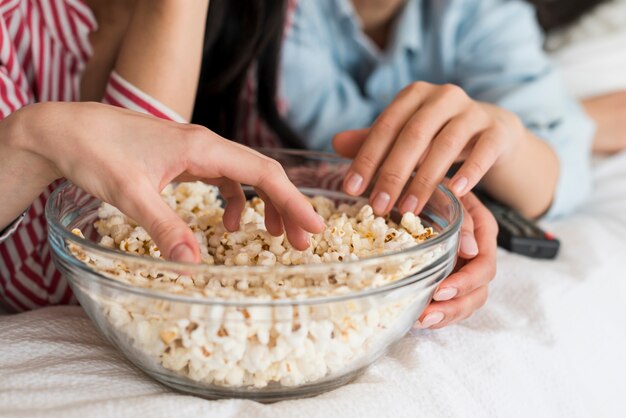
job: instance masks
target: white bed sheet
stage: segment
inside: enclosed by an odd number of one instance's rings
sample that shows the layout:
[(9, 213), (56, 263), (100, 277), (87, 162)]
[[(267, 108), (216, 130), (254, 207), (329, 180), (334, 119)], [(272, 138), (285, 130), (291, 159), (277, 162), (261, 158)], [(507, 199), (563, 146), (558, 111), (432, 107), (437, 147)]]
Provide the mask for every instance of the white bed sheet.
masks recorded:
[(551, 228), (564, 242), (558, 261), (538, 261), (500, 252), (498, 278), (493, 282), (491, 298), (485, 308), (463, 324), (438, 331), (413, 331), (354, 383), (318, 397), (266, 405), (240, 400), (209, 401), (176, 393), (156, 383), (129, 364), (99, 336), (81, 309), (77, 307), (55, 307), (18, 315), (0, 316), (0, 416), (21, 417), (107, 417), (136, 416), (279, 417), (348, 416), (403, 417), (516, 416), (553, 417), (626, 416), (626, 360), (626, 278), (624, 262), (626, 258), (626, 153), (599, 163), (595, 171), (597, 182), (593, 196), (584, 209), (571, 218), (552, 224)]

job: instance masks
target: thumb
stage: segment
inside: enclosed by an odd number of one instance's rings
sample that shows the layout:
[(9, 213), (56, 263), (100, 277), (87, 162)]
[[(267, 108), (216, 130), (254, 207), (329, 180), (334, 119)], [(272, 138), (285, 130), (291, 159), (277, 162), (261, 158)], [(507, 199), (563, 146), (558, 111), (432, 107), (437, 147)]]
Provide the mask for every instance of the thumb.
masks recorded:
[(178, 262), (189, 263), (197, 263), (201, 262), (199, 248), (192, 231), (162, 199), (156, 191), (149, 189), (138, 195), (134, 195), (132, 200), (118, 207), (139, 224), (143, 226), (156, 243), (159, 249), (166, 259)]
[(459, 252), (460, 257), (464, 259), (473, 259), (479, 252), (477, 243), (474, 232), (474, 222), (470, 213), (463, 204), (462, 206), (464, 214), (463, 221), (461, 228)]
[(361, 129), (344, 131), (338, 134), (333, 138), (333, 147), (338, 154), (347, 158), (354, 158), (365, 141), (369, 132), (369, 128), (365, 128)]

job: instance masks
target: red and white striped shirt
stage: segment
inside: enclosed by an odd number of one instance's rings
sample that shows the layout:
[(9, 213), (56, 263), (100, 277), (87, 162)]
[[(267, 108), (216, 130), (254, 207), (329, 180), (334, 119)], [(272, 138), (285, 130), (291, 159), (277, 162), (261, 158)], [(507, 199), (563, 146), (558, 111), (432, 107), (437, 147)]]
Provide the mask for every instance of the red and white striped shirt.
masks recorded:
[[(80, 84), (84, 69), (92, 53), (88, 35), (98, 27), (93, 14), (82, 0), (0, 0), (0, 121), (21, 107), (35, 102), (80, 100)], [(44, 204), (57, 183), (51, 185), (32, 204), (19, 224), (9, 227), (7, 237), (0, 237), (0, 302), (17, 311), (32, 309), (52, 304), (65, 304), (75, 302), (69, 286), (54, 267), (47, 239)], [(111, 73), (103, 102), (181, 122), (186, 121), (169, 108), (132, 85), (117, 74)], [(249, 77), (242, 99), (239, 129), (237, 139), (246, 144), (256, 146), (276, 146), (277, 142), (256, 114), (255, 105), (256, 88), (254, 77)]]

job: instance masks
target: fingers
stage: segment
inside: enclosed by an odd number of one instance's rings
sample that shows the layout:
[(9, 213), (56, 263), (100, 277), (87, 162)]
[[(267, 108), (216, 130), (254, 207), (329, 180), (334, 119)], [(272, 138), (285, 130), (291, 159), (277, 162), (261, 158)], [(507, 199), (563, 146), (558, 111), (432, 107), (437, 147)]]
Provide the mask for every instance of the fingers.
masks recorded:
[[(405, 193), (400, 207), (401, 211), (419, 212), (428, 200), (449, 169), (474, 136), (487, 126), (488, 121), (487, 117), (480, 117), (481, 113), (470, 110), (456, 116), (446, 124), (430, 143), (430, 149), (417, 171), (415, 176)], [(415, 202), (414, 207), (406, 202)]]
[(464, 213), (463, 222), (461, 226), (460, 239), (459, 252), (459, 256), (464, 259), (470, 259), (474, 257), (478, 254), (478, 246), (475, 239), (474, 234), (474, 224), (473, 219), (471, 215), (467, 210), (464, 205), (461, 205)]
[(404, 89), (380, 115), (371, 127), (368, 138), (360, 148), (349, 171), (346, 176), (344, 183), (344, 189), (349, 195), (357, 196), (363, 193), (371, 181), (390, 150), (394, 142), (406, 123), (423, 102), (430, 87), (425, 83), (416, 83)]
[(495, 261), (497, 246), (498, 225), (494, 217), (491, 213), (473, 193), (470, 193), (461, 198), (462, 205), (472, 218), (474, 225), (474, 233), (479, 249), (479, 254), (483, 254), (490, 257), (495, 265)]
[(473, 292), (481, 287), (488, 285), (495, 275), (496, 268), (495, 265), (495, 257), (480, 254), (470, 262), (466, 263), (460, 270), (452, 274), (441, 283), (438, 288), (433, 297), (434, 301), (445, 301), (463, 297)]
[(414, 327), (422, 329), (428, 328), (433, 329), (438, 329), (461, 321), (469, 317), (486, 303), (488, 296), (488, 286), (483, 286), (464, 297), (444, 302), (433, 302), (427, 307)]
[(308, 234), (298, 226), (297, 222), (288, 217), (283, 218), (283, 222), (285, 229), (286, 234), (289, 241), (293, 247), (299, 250), (304, 250), (309, 247), (310, 243), (309, 234)]
[(261, 190), (256, 190), (265, 203), (265, 223), (267, 231), (274, 236), (278, 236), (285, 232), (289, 241), (294, 248), (301, 250), (305, 249), (310, 245), (309, 235), (292, 220), (288, 217), (284, 217), (280, 214), (267, 195)]
[(454, 176), (450, 183), (451, 190), (455, 195), (459, 197), (464, 195), (475, 187), (481, 179), (496, 162), (499, 156), (497, 151), (499, 139), (498, 137), (499, 131), (494, 128), (488, 130), (481, 134), (470, 154)]
[(265, 225), (267, 230), (271, 235), (276, 236), (281, 235), (284, 231), (284, 227), (282, 219), (280, 213), (276, 209), (269, 198), (262, 190), (256, 189), (258, 194), (263, 200), (265, 204)]
[(494, 277), (496, 273), (497, 227), (495, 220), (491, 214), (473, 194), (469, 194), (463, 200), (465, 209), (473, 220), (474, 228), (473, 232), (478, 250), (478, 254), (440, 284), (433, 298), (437, 301), (443, 301), (465, 296), (479, 288), (488, 284)]
[(224, 211), (223, 220), (224, 225), (228, 231), (232, 232), (239, 229), (240, 221), (242, 212), (245, 206), (246, 199), (242, 189), (239, 183), (229, 180), (224, 180), (219, 187), (221, 196), (226, 200), (226, 206)]
[[(154, 189), (148, 181), (139, 180), (131, 186), (121, 186), (118, 197), (111, 204), (117, 206), (120, 210), (139, 222), (153, 239), (166, 259), (179, 262), (190, 263), (200, 263), (200, 251), (192, 231), (162, 199), (158, 192)], [(133, 187), (134, 192), (125, 192), (125, 187)]]
[(439, 145), (436, 141), (441, 136), (440, 131), (446, 132), (445, 125), (462, 110), (466, 103), (459, 100), (450, 100), (447, 94), (440, 94), (428, 99), (408, 121), (400, 133), (379, 171), (379, 177), (372, 191), (371, 203), (375, 213), (380, 216), (389, 212), (397, 200), (422, 156), (430, 146), (429, 156), (434, 152), (438, 153), (436, 157), (428, 157), (424, 164), (429, 166), (426, 173), (435, 184), (421, 185), (429, 188), (406, 196), (400, 207), (401, 212), (416, 212), (426, 201), (453, 161), (455, 156), (463, 149), (468, 139), (468, 125), (462, 135), (446, 136), (446, 153), (439, 151), (437, 147), (442, 147), (440, 138)]
[(316, 233), (323, 231), (324, 224), (307, 200), (289, 180), (279, 163), (248, 148), (226, 140), (206, 130), (195, 132), (197, 142), (189, 156), (189, 170), (192, 175), (207, 178), (224, 177), (240, 183), (247, 184), (263, 191), (281, 217), (291, 219), (297, 227), (309, 232)]
[(363, 128), (365, 129), (350, 130), (339, 133), (333, 139), (333, 147), (338, 154), (343, 157), (352, 159), (356, 156), (360, 148), (367, 138), (370, 130), (369, 128)]

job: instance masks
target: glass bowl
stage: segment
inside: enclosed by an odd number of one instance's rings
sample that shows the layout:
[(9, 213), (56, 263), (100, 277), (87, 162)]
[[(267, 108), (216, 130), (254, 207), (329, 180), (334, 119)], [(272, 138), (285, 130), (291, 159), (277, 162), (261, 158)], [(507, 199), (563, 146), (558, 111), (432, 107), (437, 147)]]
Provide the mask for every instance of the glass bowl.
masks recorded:
[[(208, 398), (246, 398), (266, 402), (315, 395), (342, 385), (352, 380), (409, 330), (431, 299), (436, 287), (452, 270), (456, 260), (462, 213), (459, 201), (443, 186), (439, 186), (420, 215), (423, 223), (436, 231), (437, 235), (420, 244), (407, 249), (360, 260), (322, 264), (259, 266), (189, 265), (133, 255), (99, 246), (94, 226), (101, 201), (67, 182), (53, 193), (45, 208), (54, 263), (64, 275), (82, 306), (104, 336), (140, 369), (157, 380), (178, 390)], [(268, 155), (282, 163), (290, 178), (304, 194), (325, 196), (337, 202), (355, 202), (364, 198), (353, 198), (338, 191), (350, 162), (333, 155), (299, 151), (263, 150)], [(231, 286), (244, 278), (249, 284), (271, 280), (293, 290), (293, 297), (275, 299), (241, 294), (233, 298), (206, 297), (203, 293), (139, 287), (120, 279), (116, 273), (122, 270), (126, 272), (191, 277), (195, 283), (217, 283)], [(360, 284), (357, 290), (341, 284), (353, 280)], [(78, 237), (70, 231), (80, 227), (86, 238)], [(311, 283), (324, 283), (329, 290), (325, 293)]]

